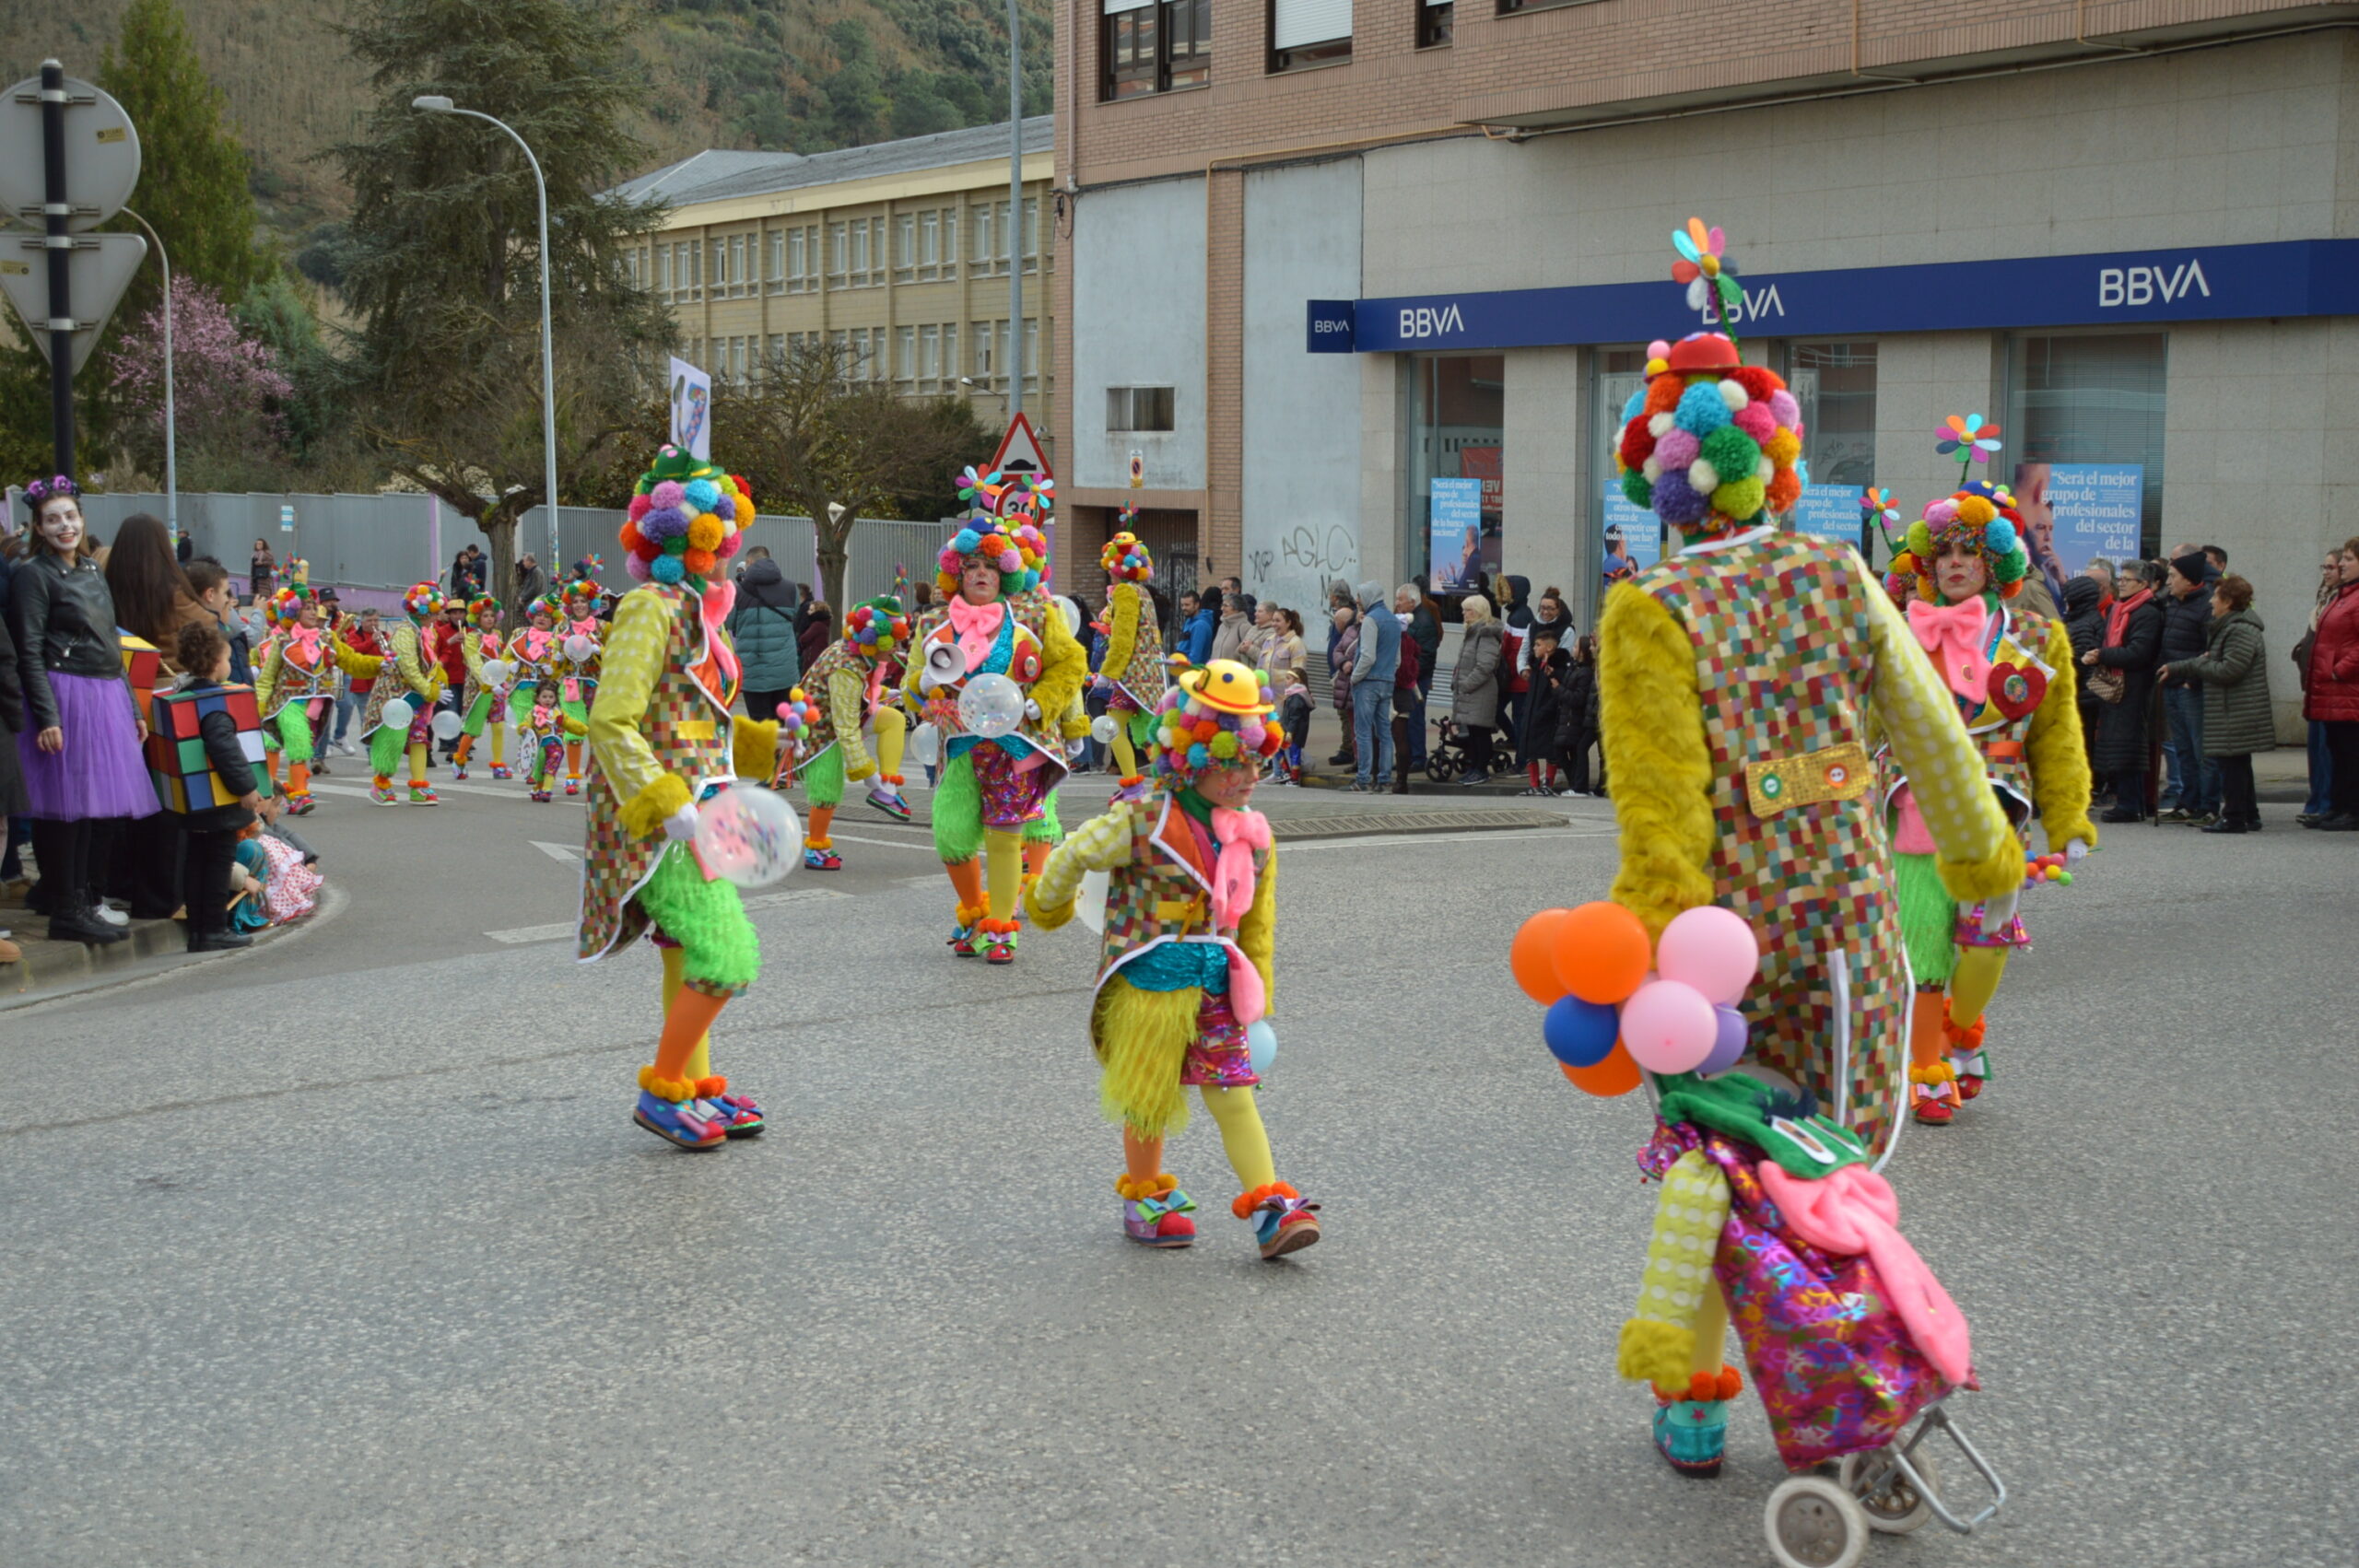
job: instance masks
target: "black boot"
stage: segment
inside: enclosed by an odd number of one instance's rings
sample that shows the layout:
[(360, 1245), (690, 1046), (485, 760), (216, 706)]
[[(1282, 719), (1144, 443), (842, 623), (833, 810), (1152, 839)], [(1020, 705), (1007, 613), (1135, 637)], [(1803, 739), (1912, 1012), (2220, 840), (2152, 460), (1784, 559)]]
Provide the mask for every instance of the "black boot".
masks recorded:
[(72, 910), (60, 910), (53, 914), (48, 928), (48, 936), (52, 941), (82, 942), (93, 946), (108, 945), (125, 939), (127, 931), (100, 919), (93, 909), (85, 907)]

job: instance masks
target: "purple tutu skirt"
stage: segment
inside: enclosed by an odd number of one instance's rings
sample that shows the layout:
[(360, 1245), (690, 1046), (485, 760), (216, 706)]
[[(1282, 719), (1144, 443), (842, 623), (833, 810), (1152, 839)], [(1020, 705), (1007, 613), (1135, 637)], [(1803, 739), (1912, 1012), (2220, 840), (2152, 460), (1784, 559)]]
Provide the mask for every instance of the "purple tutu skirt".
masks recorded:
[(130, 689), (120, 677), (98, 677), (51, 672), (46, 677), (55, 697), (65, 744), (59, 754), (45, 753), (37, 744), (37, 730), (17, 736), (19, 762), (33, 818), (58, 821), (149, 816), (160, 809), (159, 800), (143, 757)]

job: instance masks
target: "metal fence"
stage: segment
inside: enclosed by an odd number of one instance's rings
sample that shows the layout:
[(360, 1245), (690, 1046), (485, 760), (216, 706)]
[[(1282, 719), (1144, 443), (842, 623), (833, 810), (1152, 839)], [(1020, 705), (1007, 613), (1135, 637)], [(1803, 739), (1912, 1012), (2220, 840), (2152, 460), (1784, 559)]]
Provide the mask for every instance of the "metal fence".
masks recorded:
[[(484, 542), (474, 523), (428, 496), (408, 494), (345, 495), (182, 494), (178, 514), (197, 555), (212, 556), (242, 579), (256, 540), (264, 540), (280, 564), (298, 556), (309, 561), (313, 582), (343, 588), (394, 591), (428, 578), (447, 583), (452, 560), (468, 542)], [(930, 580), (935, 556), (956, 523), (863, 519), (851, 534), (845, 591), (854, 601), (893, 592), (898, 573), (912, 583)], [(603, 558), (602, 580), (616, 590), (628, 587), (617, 538), (621, 514), (600, 508), (558, 508), (558, 556), (549, 560), (547, 508), (534, 508), (519, 522), (517, 549), (537, 556), (554, 581), (568, 565), (593, 553)], [(749, 543), (767, 545), (790, 579), (817, 583), (816, 533), (808, 518), (763, 515), (751, 526)], [(84, 512), (97, 539), (105, 543), (125, 517), (140, 512), (165, 515), (161, 494), (95, 494), (84, 497)]]

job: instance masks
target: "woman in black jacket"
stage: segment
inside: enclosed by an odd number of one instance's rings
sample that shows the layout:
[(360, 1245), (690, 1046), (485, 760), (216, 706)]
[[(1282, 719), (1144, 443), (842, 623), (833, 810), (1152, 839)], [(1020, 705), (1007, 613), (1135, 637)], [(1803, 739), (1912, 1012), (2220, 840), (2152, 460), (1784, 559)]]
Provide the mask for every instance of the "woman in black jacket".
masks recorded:
[[(227, 711), (217, 708), (200, 717), (198, 731), (210, 770), (236, 798), (229, 803), (189, 812), (182, 820), (181, 880), (186, 897), (187, 950), (193, 953), (231, 950), (251, 945), (252, 936), (229, 930), (230, 873), (240, 838), (264, 808), (253, 769), (241, 749), (237, 724)], [(181, 691), (197, 695), (220, 689), (230, 663), (228, 641), (216, 627), (197, 623), (182, 628), (175, 649), (177, 663), (188, 673)]]
[(2136, 591), (2118, 600), (2108, 614), (2101, 645), (2082, 654), (2082, 663), (2095, 672), (2117, 672), (2124, 681), (2119, 701), (2103, 704), (2091, 758), (2093, 770), (2114, 783), (2116, 804), (2099, 820), (2114, 824), (2145, 820), (2151, 749), (2149, 723), (2165, 611), (2155, 598), (2163, 573), (2154, 562), (2137, 563)]
[[(2063, 619), (2076, 661), (2103, 644), (2107, 619), (2100, 606), (2104, 591), (2096, 580), (2083, 575), (2065, 579), (2062, 599)], [(2093, 751), (2104, 705), (2083, 681), (2076, 685), (2078, 714), (2083, 729), (2085, 754)], [(2099, 795), (2110, 793), (2111, 781), (2100, 775), (2095, 781)]]
[(98, 944), (122, 940), (123, 932), (100, 918), (92, 891), (93, 845), (98, 823), (148, 814), (157, 800), (140, 749), (147, 730), (124, 675), (112, 597), (95, 561), (73, 480), (62, 474), (25, 487), (36, 532), (31, 557), (18, 565), (10, 581), (9, 627), (17, 645), (28, 710), (27, 729), (16, 738), (42, 881), (36, 893), (51, 918), (51, 938)]

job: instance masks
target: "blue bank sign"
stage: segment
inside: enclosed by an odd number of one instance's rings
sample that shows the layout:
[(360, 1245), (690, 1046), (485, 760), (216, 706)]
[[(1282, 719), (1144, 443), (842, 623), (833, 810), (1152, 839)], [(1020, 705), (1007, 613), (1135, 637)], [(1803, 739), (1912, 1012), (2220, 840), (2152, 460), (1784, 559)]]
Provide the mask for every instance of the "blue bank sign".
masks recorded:
[[(1813, 335), (2144, 323), (2181, 321), (2359, 314), (2359, 240), (2319, 240), (2170, 250), (1777, 274), (1743, 277), (1741, 300), (1729, 321), (1744, 334)], [(1686, 312), (1674, 284), (1652, 282), (1309, 303), (1312, 352), (1398, 352), (1641, 342), (1721, 324), (1718, 311)]]

